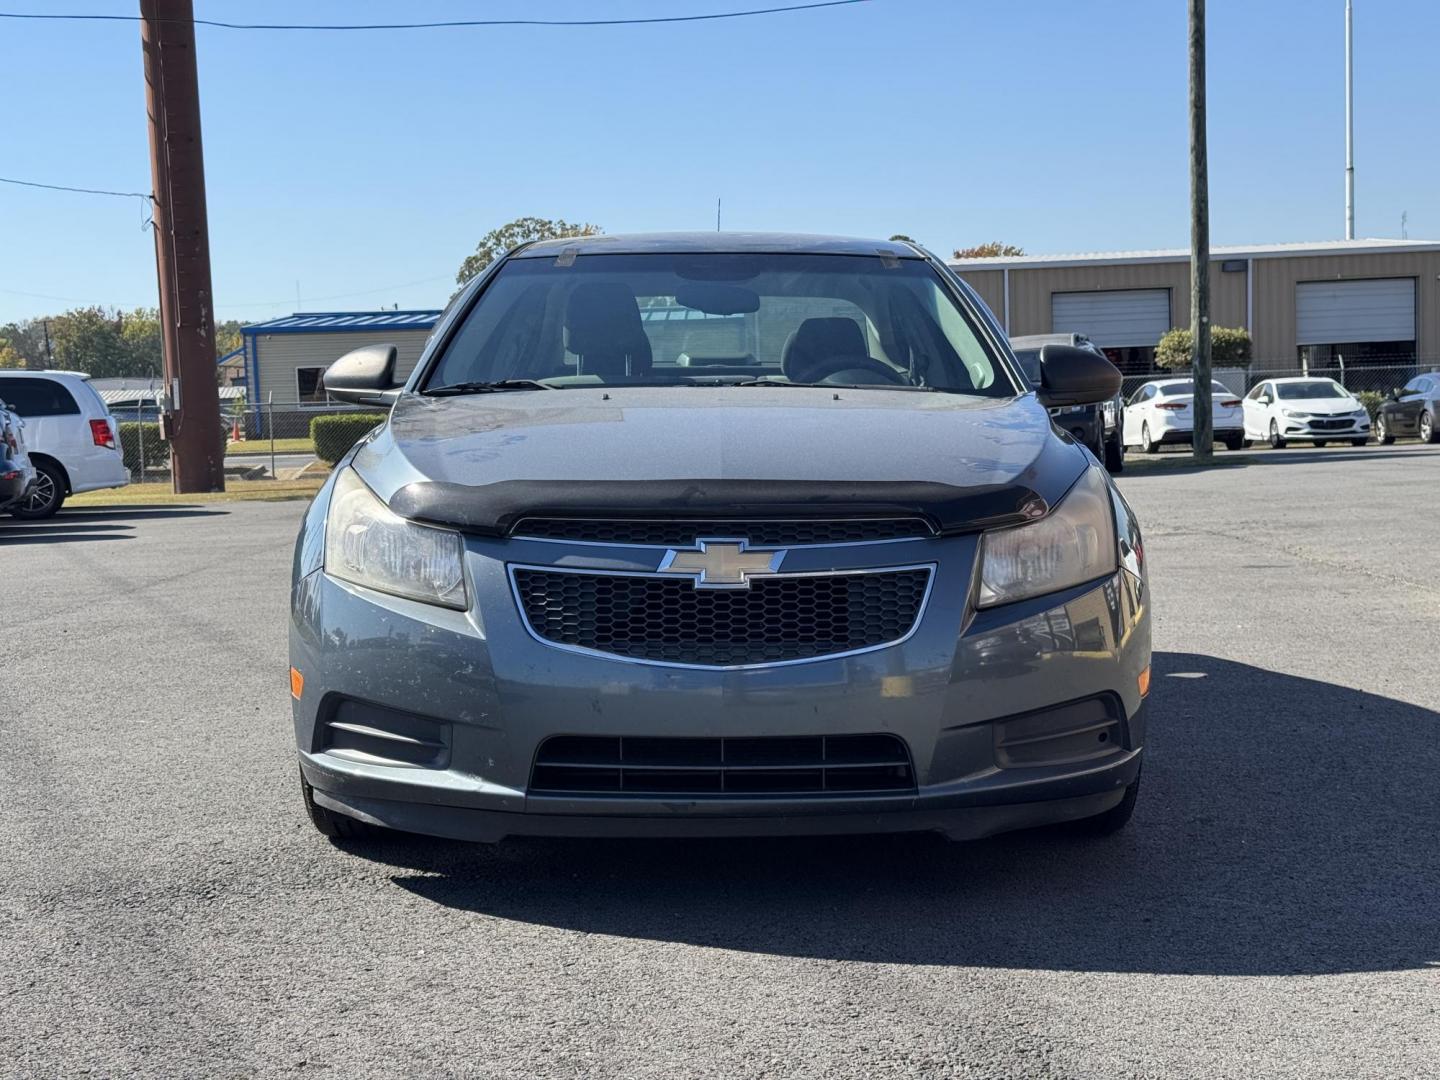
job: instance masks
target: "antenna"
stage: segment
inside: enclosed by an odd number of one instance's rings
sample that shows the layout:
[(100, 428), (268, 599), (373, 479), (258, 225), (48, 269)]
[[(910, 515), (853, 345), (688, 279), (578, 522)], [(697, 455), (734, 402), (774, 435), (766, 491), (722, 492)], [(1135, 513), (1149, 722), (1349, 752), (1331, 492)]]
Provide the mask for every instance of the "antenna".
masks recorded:
[(1402, 239), (1408, 239), (1408, 231), (1407, 227), (1408, 223), (1408, 210), (1402, 211), (1401, 218), (1401, 229)]
[(716, 229), (717, 233), (721, 231), (721, 198), (717, 196), (716, 221)]

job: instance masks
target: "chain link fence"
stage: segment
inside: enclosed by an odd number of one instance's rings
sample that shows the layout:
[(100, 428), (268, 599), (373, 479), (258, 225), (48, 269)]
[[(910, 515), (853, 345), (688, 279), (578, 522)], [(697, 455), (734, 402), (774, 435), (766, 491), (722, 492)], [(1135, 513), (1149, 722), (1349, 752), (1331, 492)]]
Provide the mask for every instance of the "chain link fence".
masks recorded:
[[(1257, 362), (1248, 368), (1216, 368), (1212, 376), (1238, 396), (1243, 396), (1260, 383), (1272, 378), (1311, 377), (1333, 379), (1356, 395), (1377, 395), (1381, 398), (1402, 387), (1416, 375), (1440, 370), (1440, 356), (1390, 364), (1351, 364), (1309, 365), (1307, 370), (1295, 364), (1285, 365), (1273, 362)], [(1189, 377), (1189, 369), (1172, 371), (1157, 370), (1148, 374), (1125, 376), (1122, 394), (1127, 402), (1137, 389), (1147, 382), (1164, 379)]]
[[(310, 423), (317, 417), (375, 412), (361, 407), (293, 401), (251, 404), (238, 400), (221, 408), (221, 420), (227, 475), (242, 479), (289, 478), (315, 459)], [(171, 479), (169, 444), (160, 438), (158, 412), (152, 401), (112, 406), (111, 412), (119, 426), (122, 452), (133, 483), (169, 483)]]

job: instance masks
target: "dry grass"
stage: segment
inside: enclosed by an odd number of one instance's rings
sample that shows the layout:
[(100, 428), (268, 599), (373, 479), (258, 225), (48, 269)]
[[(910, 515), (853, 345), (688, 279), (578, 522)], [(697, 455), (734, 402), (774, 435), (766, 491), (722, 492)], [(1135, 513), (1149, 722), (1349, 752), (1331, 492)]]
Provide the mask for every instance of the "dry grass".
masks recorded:
[(76, 508), (127, 505), (148, 505), (203, 504), (245, 501), (268, 501), (305, 500), (312, 498), (322, 485), (325, 476), (307, 476), (290, 481), (260, 480), (228, 480), (225, 492), (175, 494), (167, 484), (136, 484), (125, 487), (88, 492), (73, 496), (66, 501), (66, 506)]

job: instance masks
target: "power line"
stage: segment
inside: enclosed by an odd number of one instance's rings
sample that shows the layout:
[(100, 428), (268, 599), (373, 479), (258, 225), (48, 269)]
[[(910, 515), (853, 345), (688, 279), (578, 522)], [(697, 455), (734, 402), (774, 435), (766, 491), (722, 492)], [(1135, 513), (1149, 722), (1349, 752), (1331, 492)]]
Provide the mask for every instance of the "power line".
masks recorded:
[(0, 177), (0, 183), (4, 183), (35, 188), (59, 191), (151, 200), (152, 196), (148, 193), (128, 192), (51, 184), (6, 177)]
[[(363, 31), (522, 26), (549, 27), (621, 26), (709, 21), (838, 7), (872, 2), (872, 0), (814, 0), (810, 2), (737, 11), (681, 15), (601, 19), (470, 19), (384, 24), (264, 24), (236, 23), (206, 19), (186, 20), (194, 25), (233, 30), (298, 31)], [(140, 22), (141, 16), (97, 14), (18, 12), (0, 12), (0, 18), (60, 21)]]

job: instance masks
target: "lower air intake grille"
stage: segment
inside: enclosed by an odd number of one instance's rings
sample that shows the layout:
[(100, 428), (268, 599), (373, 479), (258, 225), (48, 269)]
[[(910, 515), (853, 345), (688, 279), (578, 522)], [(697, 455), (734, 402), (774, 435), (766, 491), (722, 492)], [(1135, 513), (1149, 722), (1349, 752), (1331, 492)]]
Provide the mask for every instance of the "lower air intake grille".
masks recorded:
[(929, 567), (836, 574), (757, 577), (747, 589), (698, 589), (690, 578), (555, 571), (516, 567), (513, 572), (517, 595), (533, 633), (545, 641), (634, 659), (701, 666), (741, 666), (809, 659), (876, 647), (906, 637), (919, 617), (929, 583)]
[(531, 794), (586, 796), (625, 795), (677, 795), (706, 798), (910, 792), (916, 789), (907, 746), (900, 738), (887, 734), (864, 735), (734, 738), (556, 736), (542, 742), (531, 775)]

